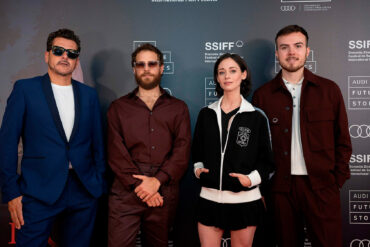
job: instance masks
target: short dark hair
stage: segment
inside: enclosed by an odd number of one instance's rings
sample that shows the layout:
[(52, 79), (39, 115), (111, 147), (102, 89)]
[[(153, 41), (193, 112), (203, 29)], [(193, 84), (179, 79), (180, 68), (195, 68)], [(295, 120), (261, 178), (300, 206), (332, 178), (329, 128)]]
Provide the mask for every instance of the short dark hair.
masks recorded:
[(49, 51), (52, 49), (52, 46), (54, 39), (59, 37), (67, 39), (74, 41), (77, 45), (77, 49), (80, 53), (81, 49), (80, 40), (78, 36), (74, 33), (74, 31), (64, 28), (63, 28), (49, 34), (49, 35), (47, 39), (46, 50)]
[(302, 27), (297, 25), (289, 25), (285, 27), (281, 29), (280, 29), (276, 35), (275, 40), (276, 49), (278, 49), (277, 45), (277, 41), (278, 37), (290, 34), (291, 33), (299, 32), (303, 34), (306, 38), (306, 45), (308, 45), (308, 41), (309, 39), (307, 31)]
[(164, 61), (163, 59), (163, 55), (161, 51), (156, 47), (153, 45), (149, 43), (145, 43), (135, 49), (131, 56), (131, 64), (133, 68), (136, 61), (136, 55), (142, 51), (151, 51), (157, 54), (158, 59), (160, 63), (160, 65), (163, 65)]
[(223, 90), (220, 85), (217, 79), (218, 71), (218, 67), (221, 62), (226, 59), (229, 58), (233, 59), (238, 65), (240, 67), (241, 71), (242, 72), (246, 71), (247, 75), (245, 79), (241, 82), (240, 88), (240, 92), (243, 97), (246, 98), (249, 94), (251, 90), (251, 73), (245, 61), (237, 54), (234, 54), (226, 53), (219, 57), (214, 66), (214, 80), (216, 84), (216, 88), (217, 96), (220, 97), (224, 94)]

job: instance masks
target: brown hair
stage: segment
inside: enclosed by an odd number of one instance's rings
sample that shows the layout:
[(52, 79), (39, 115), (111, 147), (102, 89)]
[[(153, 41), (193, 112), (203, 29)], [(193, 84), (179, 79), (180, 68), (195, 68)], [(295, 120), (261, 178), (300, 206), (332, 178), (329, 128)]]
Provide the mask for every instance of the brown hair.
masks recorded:
[(163, 65), (164, 61), (163, 59), (163, 55), (161, 51), (156, 47), (151, 44), (147, 43), (144, 44), (136, 48), (134, 52), (132, 53), (131, 58), (131, 64), (133, 68), (134, 66), (135, 61), (136, 63), (136, 58), (137, 54), (144, 50), (151, 51), (157, 54), (158, 59), (160, 63), (160, 65)]
[(245, 61), (237, 54), (234, 54), (226, 53), (219, 57), (214, 66), (214, 75), (213, 73), (215, 84), (216, 82), (216, 88), (217, 96), (220, 97), (222, 96), (224, 92), (219, 83), (217, 79), (218, 69), (219, 64), (224, 60), (228, 58), (232, 59), (237, 63), (243, 73), (245, 70), (247, 74), (247, 77), (243, 80), (242, 81), (240, 87), (240, 92), (243, 97), (246, 98), (249, 94), (251, 90), (251, 73)]

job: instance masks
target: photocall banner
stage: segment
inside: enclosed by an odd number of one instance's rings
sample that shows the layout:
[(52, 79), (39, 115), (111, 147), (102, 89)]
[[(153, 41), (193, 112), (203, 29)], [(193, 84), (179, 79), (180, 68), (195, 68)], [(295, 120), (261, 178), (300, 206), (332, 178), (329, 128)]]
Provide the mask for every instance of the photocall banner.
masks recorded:
[[(0, 4), (0, 25), (2, 33), (0, 40), (0, 120), (3, 115), (8, 97), (16, 80), (46, 73), (47, 67), (44, 61), (47, 34), (63, 27), (72, 29), (80, 36), (82, 49), (80, 59), (84, 83), (97, 89), (104, 121), (108, 106), (115, 99), (131, 91), (136, 86), (130, 63), (132, 51), (143, 43), (152, 43), (164, 52), (165, 70), (161, 85), (172, 95), (185, 101), (189, 107), (193, 129), (200, 109), (217, 99), (212, 74), (214, 63), (220, 55), (227, 52), (240, 54), (251, 68), (253, 91), (276, 75), (280, 69), (274, 54), (274, 39), (278, 30), (289, 24), (298, 24), (308, 31), (311, 50), (305, 66), (312, 72), (335, 81), (340, 87), (346, 104), (353, 147), (353, 153), (350, 160), (351, 178), (341, 190), (341, 204), (343, 216), (344, 247), (370, 247), (370, 44), (370, 1), (366, 0), (215, 0), (100, 0), (63, 1), (47, 0), (20, 1), (2, 0)], [(189, 169), (182, 181), (179, 207), (169, 246), (199, 246), (194, 213), (200, 188), (189, 165)], [(6, 203), (0, 205), (0, 246), (15, 246), (15, 230), (10, 221)], [(101, 201), (94, 237), (93, 246), (106, 246), (107, 215), (106, 196)], [(57, 246), (57, 236), (50, 238), (49, 246)], [(221, 246), (231, 246), (227, 233)], [(256, 237), (256, 246), (261, 238), (260, 233)], [(312, 246), (307, 240), (304, 246)], [(271, 238), (262, 234), (262, 239)], [(139, 238), (136, 246), (141, 246)]]

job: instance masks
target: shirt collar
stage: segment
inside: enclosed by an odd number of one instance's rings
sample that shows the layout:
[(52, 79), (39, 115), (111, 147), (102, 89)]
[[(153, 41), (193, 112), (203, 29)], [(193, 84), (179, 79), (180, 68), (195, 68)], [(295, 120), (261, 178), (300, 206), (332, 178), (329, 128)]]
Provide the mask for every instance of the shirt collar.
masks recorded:
[[(128, 97), (132, 99), (138, 99), (137, 95), (138, 89), (138, 87), (136, 87), (133, 91), (128, 94)], [(161, 96), (159, 97), (163, 97), (168, 98), (172, 97), (167, 91), (160, 87)]]
[[(255, 111), (255, 108), (251, 105), (253, 104), (249, 103), (241, 94), (241, 99), (242, 99), (240, 107), (238, 111), (238, 113), (245, 112), (250, 112)], [(208, 106), (209, 108), (215, 110), (217, 112), (221, 112), (221, 104), (223, 97), (223, 95), (219, 100), (213, 103)]]
[[(316, 86), (319, 86), (319, 83), (320, 79), (314, 74), (310, 71), (308, 69), (304, 68), (304, 79), (302, 83), (302, 86), (306, 86), (304, 85), (309, 84)], [(275, 91), (277, 90), (286, 88), (285, 84), (282, 77), (282, 72), (280, 69), (280, 71), (275, 77), (272, 81), (273, 81), (273, 85), (272, 90)]]
[(299, 83), (291, 83), (284, 78), (282, 76), (282, 79), (287, 86), (287, 84), (294, 85), (294, 84), (297, 85), (301, 86), (304, 80), (304, 77), (302, 77), (300, 81), (297, 82)]

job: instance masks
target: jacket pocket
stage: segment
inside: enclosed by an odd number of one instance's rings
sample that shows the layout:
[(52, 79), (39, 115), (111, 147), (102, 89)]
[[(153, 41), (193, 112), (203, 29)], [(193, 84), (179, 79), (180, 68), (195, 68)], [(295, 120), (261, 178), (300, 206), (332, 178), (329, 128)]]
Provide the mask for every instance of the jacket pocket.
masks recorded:
[(219, 176), (216, 176), (216, 175), (210, 168), (208, 173), (202, 172), (200, 175), (200, 181), (202, 186), (210, 188), (217, 188), (219, 187), (219, 183), (218, 182)]
[(316, 151), (328, 149), (334, 149), (334, 123), (335, 117), (332, 109), (320, 109), (318, 110), (313, 110), (307, 111), (306, 115), (307, 121), (307, 134), (309, 142), (310, 148), (312, 151)]

